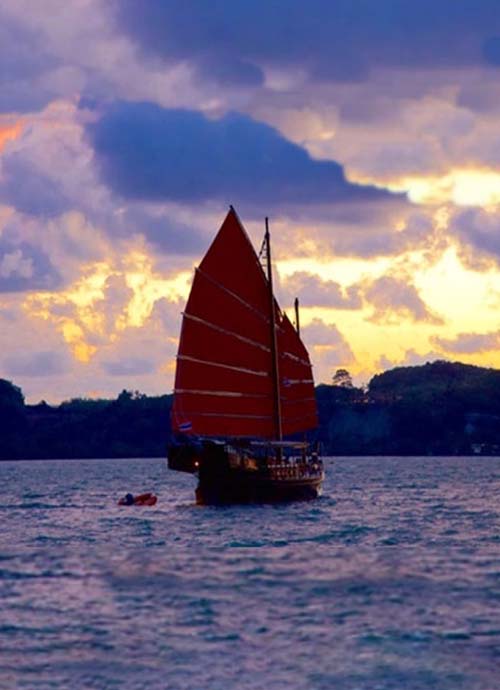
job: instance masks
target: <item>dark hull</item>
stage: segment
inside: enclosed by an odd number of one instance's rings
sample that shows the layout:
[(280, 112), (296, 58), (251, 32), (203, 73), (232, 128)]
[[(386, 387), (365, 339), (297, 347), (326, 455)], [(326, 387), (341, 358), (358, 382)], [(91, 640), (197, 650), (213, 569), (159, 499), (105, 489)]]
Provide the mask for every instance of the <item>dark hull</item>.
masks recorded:
[(284, 457), (283, 449), (267, 448), (263, 453), (249, 446), (237, 446), (233, 443), (205, 442), (196, 446), (185, 444), (169, 448), (169, 468), (198, 475), (198, 485), (196, 489), (196, 500), (198, 504), (209, 505), (219, 505), (241, 503), (270, 503), (311, 500), (320, 496), (323, 476), (322, 461), (316, 456), (307, 456), (304, 451), (300, 457)]
[(317, 498), (321, 492), (322, 477), (312, 478), (274, 480), (264, 476), (258, 476), (245, 472), (231, 471), (224, 476), (210, 477), (200, 477), (196, 492), (196, 503), (203, 505), (219, 505), (241, 503), (273, 503), (310, 500)]

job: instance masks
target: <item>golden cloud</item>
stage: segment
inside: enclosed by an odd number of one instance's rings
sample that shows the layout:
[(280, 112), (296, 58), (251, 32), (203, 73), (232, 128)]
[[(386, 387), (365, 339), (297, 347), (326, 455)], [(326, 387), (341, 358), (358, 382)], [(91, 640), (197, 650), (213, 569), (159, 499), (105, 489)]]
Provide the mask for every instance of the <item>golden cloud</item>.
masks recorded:
[(491, 168), (452, 168), (448, 173), (439, 176), (425, 175), (406, 176), (398, 179), (388, 179), (383, 181), (368, 176), (351, 174), (349, 177), (350, 181), (366, 184), (370, 184), (390, 191), (407, 193), (410, 200), (417, 204), (441, 204), (452, 203), (458, 206), (479, 206), (485, 208), (500, 205), (500, 172)]
[(29, 316), (51, 322), (69, 345), (75, 358), (82, 363), (88, 363), (102, 345), (115, 341), (126, 328), (142, 328), (150, 316), (157, 301), (163, 299), (174, 302), (187, 295), (191, 273), (181, 272), (168, 280), (154, 272), (151, 259), (143, 252), (131, 251), (118, 266), (110, 262), (98, 262), (86, 266), (77, 280), (63, 291), (34, 293), (27, 297), (24, 303), (24, 309)]

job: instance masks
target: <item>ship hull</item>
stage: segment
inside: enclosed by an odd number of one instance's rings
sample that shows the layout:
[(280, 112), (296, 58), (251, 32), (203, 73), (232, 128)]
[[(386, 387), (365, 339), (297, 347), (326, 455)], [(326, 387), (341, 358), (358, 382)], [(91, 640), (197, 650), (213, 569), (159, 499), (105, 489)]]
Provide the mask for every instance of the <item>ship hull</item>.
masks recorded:
[(196, 449), (191, 448), (189, 452), (183, 447), (172, 448), (169, 453), (169, 466), (174, 469), (198, 474), (198, 485), (196, 489), (196, 502), (201, 505), (219, 505), (253, 503), (275, 503), (312, 500), (320, 496), (322, 483), (324, 477), (321, 460), (316, 457), (308, 457), (304, 454), (299, 457), (284, 457), (281, 450), (276, 453), (276, 448), (270, 453), (255, 452), (250, 448), (239, 448), (232, 445), (213, 443), (204, 443)]
[(312, 500), (319, 497), (321, 493), (322, 477), (312, 478), (274, 480), (269, 477), (235, 471), (228, 471), (224, 476), (218, 475), (214, 477), (204, 475), (199, 477), (199, 481), (196, 490), (196, 502), (201, 505), (217, 505), (251, 503), (275, 503)]

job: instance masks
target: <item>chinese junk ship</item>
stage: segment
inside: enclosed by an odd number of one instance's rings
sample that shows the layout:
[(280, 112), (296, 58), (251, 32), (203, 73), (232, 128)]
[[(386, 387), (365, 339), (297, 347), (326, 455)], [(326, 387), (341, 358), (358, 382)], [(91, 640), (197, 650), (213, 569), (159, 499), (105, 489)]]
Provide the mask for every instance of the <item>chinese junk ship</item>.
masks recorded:
[(196, 272), (183, 318), (177, 361), (172, 419), (172, 429), (176, 438), (169, 448), (168, 462), (171, 469), (198, 474), (197, 502), (203, 504), (285, 501), (310, 499), (318, 496), (323, 478), (322, 462), (305, 441), (284, 440), (284, 437), (304, 438), (304, 432), (317, 427), (317, 412), (310, 359), (296, 328), (280, 309), (273, 295), (270, 245), (267, 225), (261, 254), (266, 263), (264, 270), (247, 234), (232, 206), (223, 224)]

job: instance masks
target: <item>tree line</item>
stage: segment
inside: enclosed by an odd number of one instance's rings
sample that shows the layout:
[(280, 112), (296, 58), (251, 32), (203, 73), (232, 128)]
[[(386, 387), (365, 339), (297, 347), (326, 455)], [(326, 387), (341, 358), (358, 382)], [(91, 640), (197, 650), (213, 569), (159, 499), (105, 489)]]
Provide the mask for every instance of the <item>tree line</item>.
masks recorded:
[[(366, 387), (356, 387), (345, 370), (337, 370), (331, 385), (319, 385), (316, 389), (320, 426), (311, 438), (321, 442), (323, 453), (329, 455), (429, 455), (500, 454), (500, 371), (458, 363), (437, 361), (420, 366), (396, 368), (373, 377)], [(164, 457), (171, 438), (169, 419), (172, 395), (154, 397), (125, 390), (115, 399), (98, 399), (76, 398), (53, 407), (43, 401), (36, 405), (26, 405), (21, 389), (12, 382), (0, 379), (0, 459), (147, 457)]]

